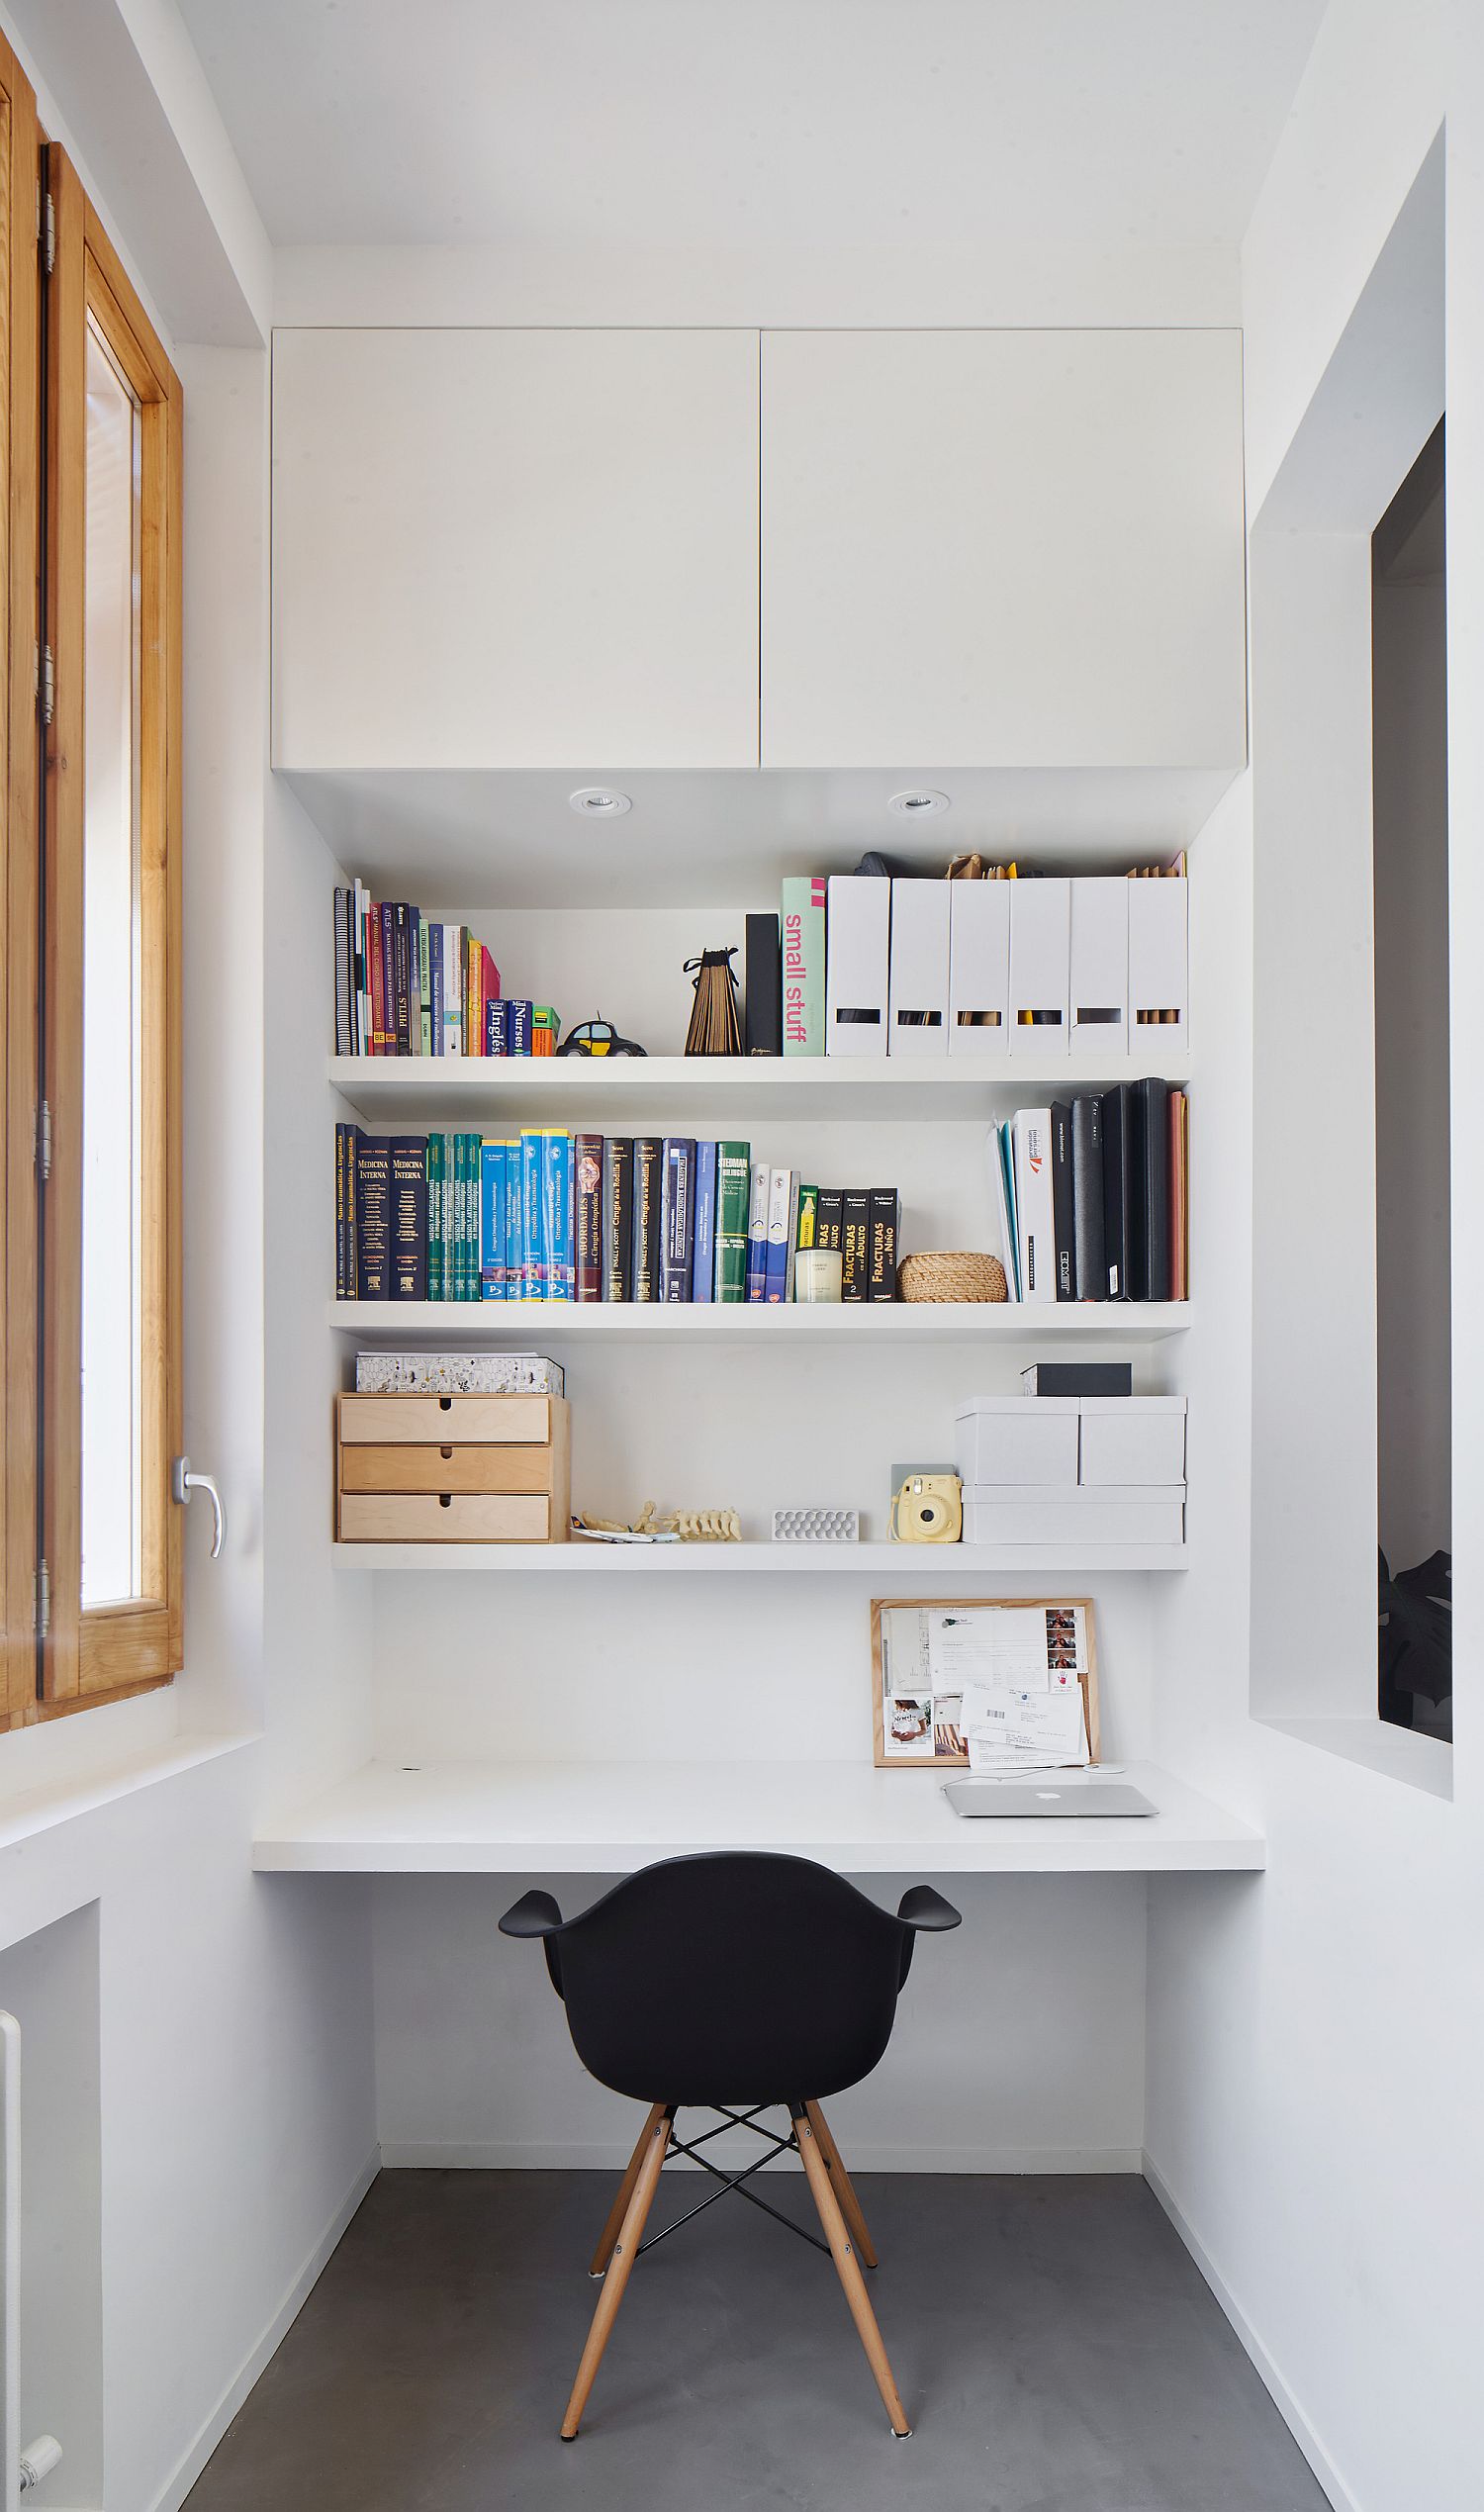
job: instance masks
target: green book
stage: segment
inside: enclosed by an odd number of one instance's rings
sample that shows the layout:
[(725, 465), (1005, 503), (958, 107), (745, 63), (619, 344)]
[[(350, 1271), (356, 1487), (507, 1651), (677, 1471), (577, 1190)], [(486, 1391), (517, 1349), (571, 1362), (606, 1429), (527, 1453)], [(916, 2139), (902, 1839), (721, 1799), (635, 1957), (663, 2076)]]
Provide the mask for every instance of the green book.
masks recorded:
[(452, 1196), (451, 1228), (452, 1297), (461, 1303), (467, 1296), (464, 1281), (465, 1258), (464, 1240), (465, 1225), (464, 1218), (466, 1201), (465, 1137), (461, 1131), (453, 1134)]
[(425, 1151), (427, 1189), (427, 1296), (430, 1301), (443, 1299), (442, 1184), (442, 1136), (431, 1133), (427, 1138)]
[(715, 1219), (714, 1297), (720, 1303), (742, 1303), (746, 1297), (747, 1236), (751, 1158), (751, 1147), (747, 1142), (718, 1141)]

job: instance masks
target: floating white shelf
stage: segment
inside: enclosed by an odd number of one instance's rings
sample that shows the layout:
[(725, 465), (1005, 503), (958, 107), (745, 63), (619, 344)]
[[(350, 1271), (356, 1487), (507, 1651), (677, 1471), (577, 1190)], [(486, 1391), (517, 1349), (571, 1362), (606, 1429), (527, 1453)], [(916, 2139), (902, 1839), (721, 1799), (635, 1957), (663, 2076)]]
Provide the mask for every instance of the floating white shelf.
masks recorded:
[(1178, 1544), (936, 1545), (884, 1542), (826, 1544), (753, 1542), (639, 1545), (604, 1544), (579, 1537), (560, 1544), (419, 1544), (336, 1542), (332, 1547), (336, 1566), (353, 1570), (473, 1571), (527, 1571), (559, 1576), (735, 1575), (885, 1575), (900, 1583), (958, 1585), (1011, 1573), (1067, 1577), (1107, 1571), (1184, 1570), (1188, 1548)]
[(530, 1059), (330, 1058), (328, 1077), (347, 1105), (368, 1122), (474, 1126), (498, 1116), (536, 1122), (563, 1116), (601, 1128), (682, 1112), (692, 1121), (747, 1123), (757, 1119), (886, 1122), (971, 1121), (1152, 1073), (1178, 1084), (1188, 1078), (1188, 1046), (1165, 1031), (1139, 1035), (1130, 1056), (1114, 1060), (1021, 1055), (990, 1063), (758, 1058)]
[(1029, 1346), (1050, 1341), (1153, 1342), (1187, 1332), (1189, 1303), (988, 1304), (984, 1303), (819, 1305), (664, 1305), (499, 1302), (333, 1301), (329, 1302), (329, 1324), (342, 1333), (397, 1349), (480, 1343), (496, 1349), (549, 1345), (596, 1338), (631, 1343), (675, 1341), (723, 1345), (780, 1338), (792, 1343), (899, 1342), (993, 1341)]

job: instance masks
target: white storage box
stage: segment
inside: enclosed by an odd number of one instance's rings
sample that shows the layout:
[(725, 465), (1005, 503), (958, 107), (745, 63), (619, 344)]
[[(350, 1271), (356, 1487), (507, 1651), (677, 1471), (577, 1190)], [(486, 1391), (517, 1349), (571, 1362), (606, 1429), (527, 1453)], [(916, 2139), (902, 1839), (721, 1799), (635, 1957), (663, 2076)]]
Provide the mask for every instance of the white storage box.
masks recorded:
[(1017, 884), (959, 880), (944, 884), (950, 894), (950, 997), (949, 1054), (969, 1058), (1004, 1057), (1008, 1048), (1010, 898)]
[(888, 1053), (893, 1057), (940, 1058), (947, 1053), (951, 907), (953, 884), (945, 880), (892, 880), (891, 884), (889, 962), (890, 966)]
[(1021, 881), (1010, 884), (1010, 1054), (1058, 1056), (1068, 1054), (1069, 952), (1069, 880), (1061, 876)]
[(956, 1413), (955, 1466), (966, 1487), (1075, 1485), (1078, 1478), (1078, 1398), (987, 1397), (970, 1397)]
[(1185, 1486), (1186, 1398), (1164, 1397), (1080, 1398), (1080, 1481), (1083, 1486), (1105, 1489), (1133, 1486)]
[(1089, 1490), (1086, 1486), (1060, 1484), (1030, 1490), (966, 1484), (963, 1497), (963, 1540), (968, 1543), (1005, 1543), (1058, 1545), (1182, 1543), (1184, 1539), (1184, 1485)]
[(886, 1055), (889, 978), (890, 881), (867, 876), (832, 876), (828, 881), (826, 926), (826, 1055), (874, 1058)]
[(1187, 1019), (1187, 881), (1181, 876), (1128, 882), (1129, 1008), (1131, 1035), (1137, 1045), (1140, 1027), (1167, 1029), (1171, 1052), (1185, 1044)]
[(1122, 878), (1078, 878), (1070, 882), (1069, 1020), (1071, 1050), (1121, 1057), (1128, 1052), (1129, 935), (1129, 894), (1135, 884)]

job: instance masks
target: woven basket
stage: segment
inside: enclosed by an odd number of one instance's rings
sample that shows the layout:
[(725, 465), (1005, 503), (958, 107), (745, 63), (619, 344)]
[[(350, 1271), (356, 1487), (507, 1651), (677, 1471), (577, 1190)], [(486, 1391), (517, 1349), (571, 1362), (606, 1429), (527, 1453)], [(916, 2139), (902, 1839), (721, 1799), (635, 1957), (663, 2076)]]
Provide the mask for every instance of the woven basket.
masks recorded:
[(961, 1302), (1004, 1303), (1008, 1296), (1006, 1276), (998, 1258), (976, 1252), (918, 1252), (903, 1258), (898, 1277), (901, 1298), (908, 1303)]

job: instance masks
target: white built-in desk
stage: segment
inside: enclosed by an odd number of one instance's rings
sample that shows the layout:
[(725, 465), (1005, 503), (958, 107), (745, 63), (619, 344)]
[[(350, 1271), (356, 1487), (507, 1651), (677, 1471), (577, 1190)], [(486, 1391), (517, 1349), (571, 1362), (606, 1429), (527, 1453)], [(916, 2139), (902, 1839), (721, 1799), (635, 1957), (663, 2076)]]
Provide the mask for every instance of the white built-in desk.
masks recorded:
[(254, 1865), (262, 1871), (323, 1873), (618, 1874), (666, 1856), (722, 1849), (763, 1849), (808, 1856), (845, 1873), (1141, 1873), (1254, 1870), (1265, 1865), (1264, 1839), (1240, 1820), (1153, 1764), (1131, 1763), (1126, 1774), (1159, 1810), (1153, 1817), (1047, 1821), (963, 1821), (945, 1806), (938, 1771), (878, 1771), (858, 1763), (551, 1763), (372, 1764), (264, 1829), (254, 1844)]

